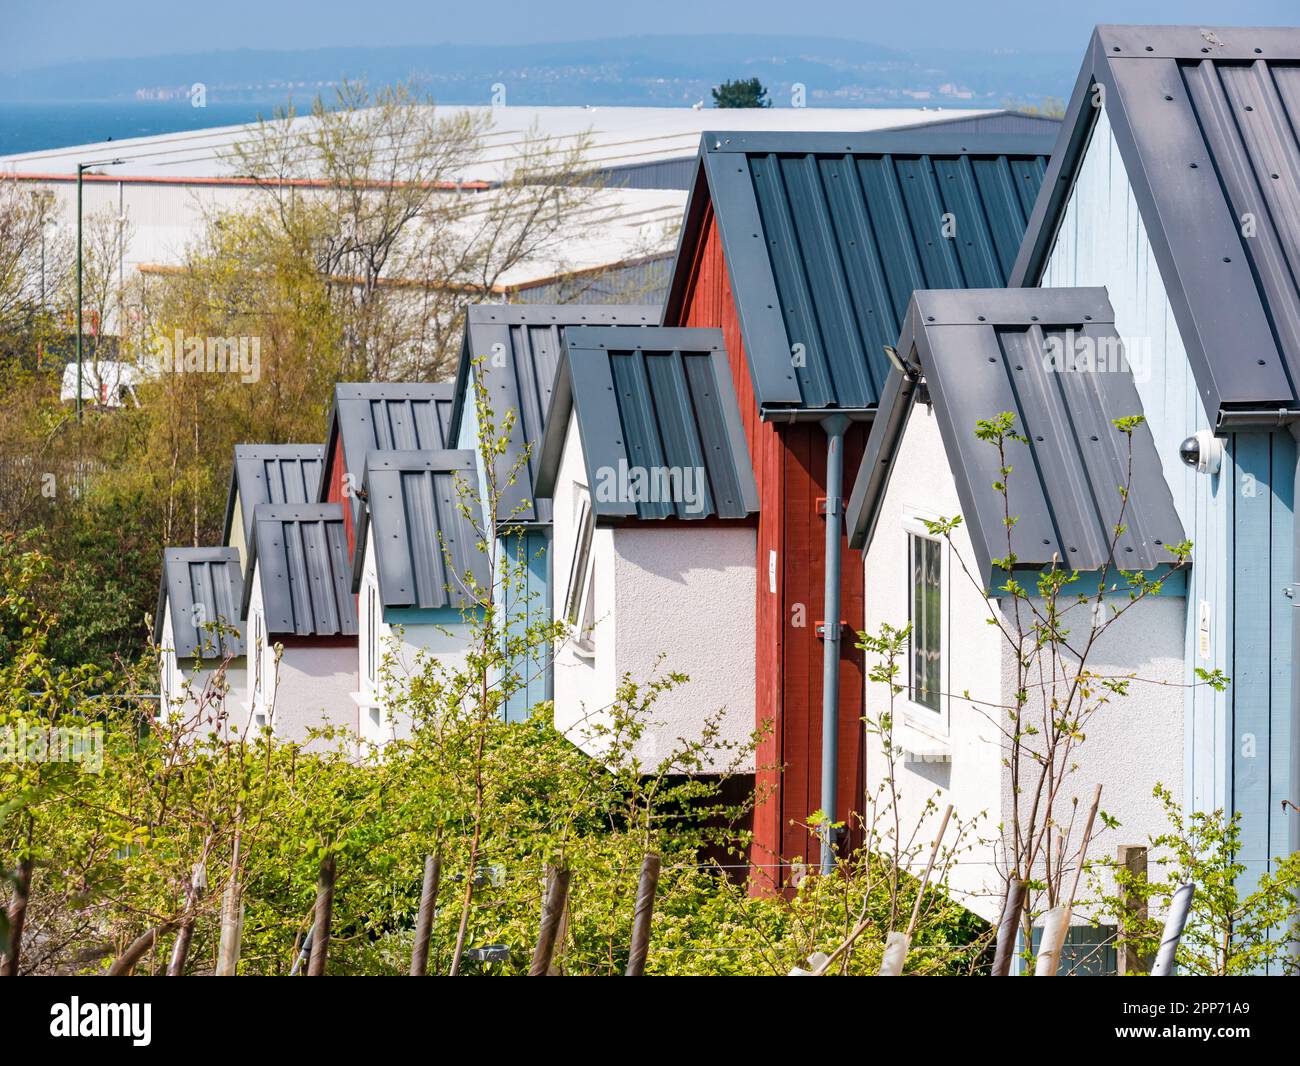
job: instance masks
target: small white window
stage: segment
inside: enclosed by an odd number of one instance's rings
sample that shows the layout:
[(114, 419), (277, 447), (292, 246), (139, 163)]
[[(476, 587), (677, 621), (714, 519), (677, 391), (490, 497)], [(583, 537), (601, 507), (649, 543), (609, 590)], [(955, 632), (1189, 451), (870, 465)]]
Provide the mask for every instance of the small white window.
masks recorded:
[(367, 588), (366, 611), (366, 677), (372, 685), (376, 682), (377, 672), (378, 642), (378, 616), (377, 595), (375, 586), (371, 583)]
[(168, 645), (163, 648), (164, 666), (164, 691), (162, 695), (160, 710), (160, 717), (166, 716), (171, 710), (170, 704), (176, 695), (176, 649), (172, 646)]
[(909, 698), (914, 705), (936, 712), (941, 711), (943, 638), (942, 634), (944, 613), (942, 570), (943, 544), (939, 539), (909, 531), (909, 621), (911, 625), (911, 636), (908, 673)]
[(565, 618), (574, 629), (574, 641), (581, 650), (592, 650), (591, 630), (594, 624), (594, 587), (592, 557), (592, 544), (594, 536), (594, 517), (591, 511), (589, 500), (584, 497), (580, 506), (577, 525), (577, 534), (566, 599)]
[(263, 667), (263, 647), (264, 643), (263, 620), (260, 613), (254, 613), (253, 619), (254, 623), (254, 644), (253, 648), (254, 664), (254, 699), (261, 691)]

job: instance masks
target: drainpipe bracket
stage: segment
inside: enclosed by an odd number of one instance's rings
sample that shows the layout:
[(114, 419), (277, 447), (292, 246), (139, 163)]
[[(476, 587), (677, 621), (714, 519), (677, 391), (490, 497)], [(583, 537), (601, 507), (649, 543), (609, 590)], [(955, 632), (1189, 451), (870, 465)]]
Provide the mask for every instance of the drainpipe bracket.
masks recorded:
[[(815, 622), (815, 632), (819, 638), (824, 639), (827, 633), (827, 623), (823, 620), (819, 620)], [(846, 628), (848, 624), (846, 620), (841, 620), (839, 624), (840, 634)]]

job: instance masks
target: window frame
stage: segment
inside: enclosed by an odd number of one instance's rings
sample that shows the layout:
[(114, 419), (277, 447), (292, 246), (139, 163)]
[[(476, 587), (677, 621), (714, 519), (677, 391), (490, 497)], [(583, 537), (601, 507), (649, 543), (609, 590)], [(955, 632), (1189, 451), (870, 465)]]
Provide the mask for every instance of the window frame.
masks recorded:
[(375, 581), (367, 582), (365, 651), (366, 661), (366, 678), (372, 692), (377, 688), (378, 630), (377, 591)]
[(263, 677), (264, 633), (264, 624), (262, 615), (260, 611), (255, 611), (253, 615), (254, 625), (253, 649), (254, 653), (254, 673), (253, 696), (254, 703), (261, 694)]
[[(907, 621), (911, 627), (906, 656), (904, 687), (904, 719), (907, 725), (945, 739), (949, 734), (950, 711), (950, 661), (952, 609), (951, 586), (952, 571), (950, 546), (945, 538), (931, 534), (925, 523), (938, 520), (939, 516), (909, 508), (904, 514), (902, 528), (905, 538), (905, 563), (904, 572)], [(937, 548), (939, 607), (935, 629), (938, 640), (937, 707), (914, 699), (915, 680), (917, 621), (915, 589), (915, 549), (918, 542), (928, 542)]]
[(573, 550), (570, 561), (569, 579), (566, 590), (564, 618), (573, 628), (571, 639), (576, 649), (588, 656), (595, 650), (591, 634), (594, 623), (594, 562), (595, 518), (586, 486), (577, 486), (579, 494)]

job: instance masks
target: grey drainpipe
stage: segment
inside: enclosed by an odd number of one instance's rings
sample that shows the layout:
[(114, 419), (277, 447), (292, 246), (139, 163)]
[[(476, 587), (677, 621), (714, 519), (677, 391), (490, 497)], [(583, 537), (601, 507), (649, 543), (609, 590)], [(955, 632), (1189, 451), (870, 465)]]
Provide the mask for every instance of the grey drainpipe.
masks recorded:
[[(1289, 783), (1292, 803), (1300, 804), (1300, 612), (1300, 599), (1293, 594), (1300, 579), (1300, 518), (1296, 505), (1300, 500), (1300, 422), (1292, 421), (1288, 427), (1297, 443), (1297, 457), (1293, 485), (1292, 655), (1291, 664), (1291, 706), (1289, 740), (1290, 753), (1289, 768)], [(1287, 810), (1288, 822), (1289, 850), (1293, 853), (1300, 850), (1300, 810)], [(1292, 952), (1300, 955), (1300, 923), (1293, 938)]]
[(821, 868), (823, 873), (833, 872), (835, 864), (834, 833), (831, 827), (837, 808), (836, 782), (838, 765), (839, 675), (841, 637), (841, 574), (843, 459), (844, 435), (851, 419), (841, 413), (824, 418), (821, 423), (827, 438), (825, 583), (824, 602), (822, 739), (821, 766), (821, 807), (826, 819), (821, 831)]

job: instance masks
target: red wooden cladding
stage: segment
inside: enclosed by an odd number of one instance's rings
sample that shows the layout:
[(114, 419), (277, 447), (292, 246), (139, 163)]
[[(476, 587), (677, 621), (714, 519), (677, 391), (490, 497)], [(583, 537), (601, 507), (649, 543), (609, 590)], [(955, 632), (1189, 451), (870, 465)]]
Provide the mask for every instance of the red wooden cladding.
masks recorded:
[[(326, 459), (325, 477), (327, 486), (327, 494), (325, 502), (346, 504), (350, 502), (344, 496), (344, 481), (346, 474), (346, 466), (343, 453), (342, 433), (335, 437), (333, 452)], [(349, 559), (355, 554), (355, 535), (351, 507), (344, 505), (343, 510), (345, 535), (347, 540)]]
[[(691, 253), (689, 281), (679, 320), (666, 324), (722, 329), (761, 499), (757, 538), (756, 667), (756, 716), (760, 725), (770, 719), (771, 729), (758, 754), (760, 803), (754, 819), (754, 882), (776, 888), (782, 881), (776, 865), (800, 857), (812, 864), (818, 860), (818, 843), (805, 827), (809, 814), (820, 807), (822, 645), (815, 623), (823, 617), (825, 518), (818, 513), (817, 500), (825, 496), (826, 436), (818, 424), (769, 424), (759, 418), (723, 250), (711, 208), (707, 206), (699, 238)], [(853, 646), (865, 620), (861, 553), (849, 550), (845, 540), (841, 619), (846, 622), (840, 676), (840, 728), (837, 819), (849, 820), (851, 811), (860, 810), (865, 788), (863, 710), (864, 679), (862, 653)], [(848, 496), (866, 443), (866, 425), (856, 423), (846, 436), (844, 496)], [(769, 559), (776, 552), (775, 594), (769, 582)]]

